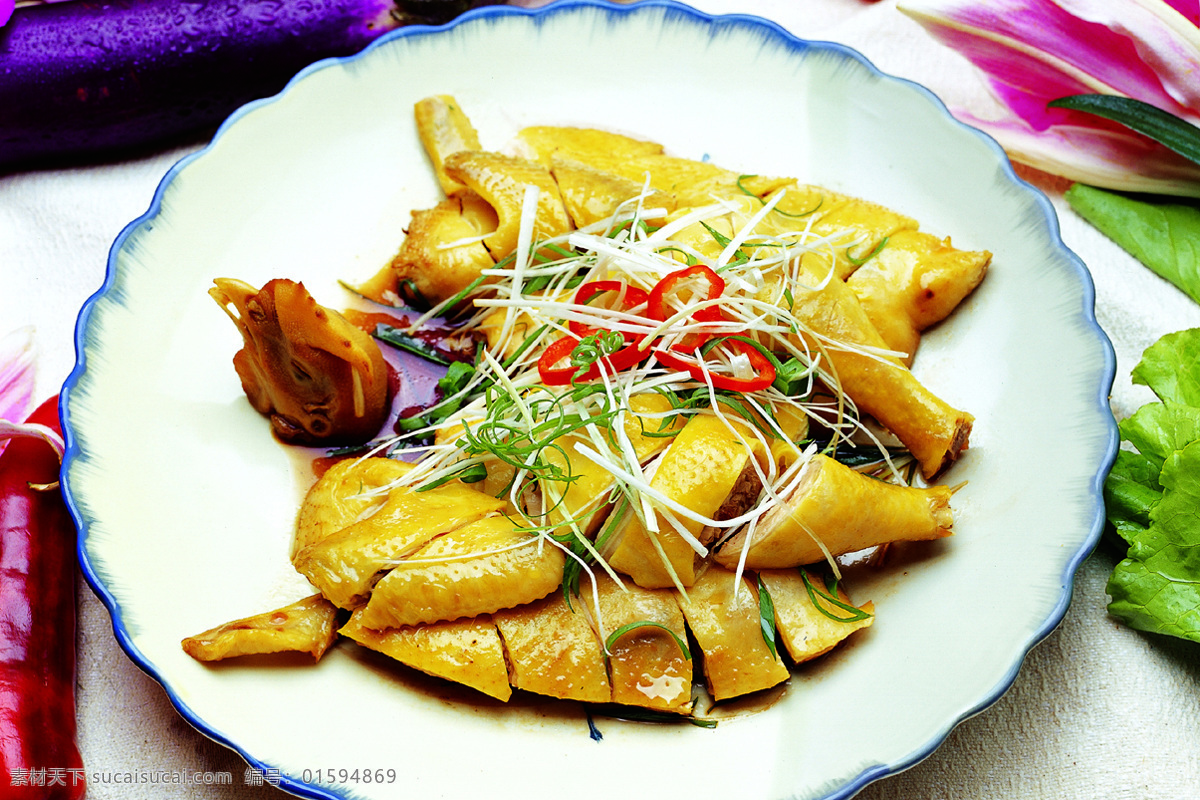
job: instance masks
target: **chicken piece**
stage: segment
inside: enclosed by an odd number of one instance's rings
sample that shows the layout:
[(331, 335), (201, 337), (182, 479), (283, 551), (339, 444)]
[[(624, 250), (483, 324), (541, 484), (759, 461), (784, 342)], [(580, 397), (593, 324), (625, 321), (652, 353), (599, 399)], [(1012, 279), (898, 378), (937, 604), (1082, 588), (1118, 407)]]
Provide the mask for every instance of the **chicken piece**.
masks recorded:
[[(643, 194), (644, 184), (592, 168), (567, 156), (555, 155), (552, 159), (552, 172), (563, 198), (567, 213), (577, 229), (611, 218), (624, 202)], [(675, 197), (662, 192), (652, 190), (640, 201), (643, 209), (659, 209), (669, 213), (676, 209)], [(648, 220), (649, 224), (662, 225), (663, 218)]]
[(737, 578), (734, 573), (711, 565), (685, 594), (678, 593), (677, 598), (689, 628), (703, 653), (702, 664), (710, 694), (718, 701), (769, 688), (787, 680), (790, 674), (777, 652), (773, 654), (767, 645), (763, 635), (757, 592), (744, 576)]
[(329, 528), (341, 523), (342, 528), (300, 549), (293, 558), (295, 568), (309, 579), (330, 601), (343, 608), (353, 608), (365, 601), (381, 575), (438, 536), (497, 513), (505, 506), (504, 501), (457, 482), (449, 482), (422, 492), (406, 486), (396, 486), (371, 499), (360, 497), (369, 488), (385, 487), (409, 471), (412, 466), (383, 457), (338, 462), (315, 483), (302, 504), (298, 526), (311, 530), (317, 522)]
[(662, 154), (662, 145), (603, 130), (557, 126), (532, 126), (522, 129), (518, 134), (518, 142), (529, 158), (538, 160), (548, 169), (552, 168), (554, 156), (569, 156), (576, 160), (585, 161), (588, 155), (597, 155), (618, 157)]
[[(477, 331), (485, 336), (487, 349), (498, 359), (502, 361), (512, 356), (529, 337), (545, 324), (552, 321), (541, 308), (508, 308), (500, 307), (486, 314), (478, 323)], [(553, 292), (547, 291), (529, 293), (525, 296), (554, 302), (561, 301), (568, 301), (574, 296), (575, 290)], [(506, 335), (505, 328), (506, 319), (511, 312), (513, 318)], [(531, 356), (535, 355), (527, 350), (526, 355)]]
[(218, 278), (209, 292), (241, 332), (245, 346), (234, 355), (233, 363), (252, 408), (269, 417), (273, 433), (286, 444), (307, 445), (357, 444), (368, 440), (380, 430), (390, 409), (387, 367), (377, 344), (369, 335), (351, 325), (337, 312), (317, 304), (302, 284), (284, 279), (270, 280), (259, 290), (241, 280)]
[(196, 660), (207, 662), (248, 655), (289, 652), (308, 652), (316, 660), (320, 659), (335, 640), (337, 608), (319, 595), (314, 595), (278, 609), (230, 622), (183, 640), (181, 644), (184, 651)]
[[(754, 463), (767, 461), (766, 449), (745, 424), (728, 422), (711, 415), (695, 415), (687, 421), (658, 464), (650, 483), (653, 489), (702, 517), (729, 519), (741, 513), (757, 498), (760, 486)], [(661, 510), (656, 512), (658, 532), (649, 531), (630, 509), (619, 524), (606, 560), (613, 568), (631, 577), (636, 584), (647, 589), (692, 585), (702, 556), (672, 524)], [(718, 531), (672, 510), (687, 533), (702, 545), (710, 544)], [(727, 504), (732, 494), (739, 498), (738, 508)], [(730, 428), (737, 430), (742, 440)]]
[(352, 524), (355, 520), (365, 517), (372, 507), (382, 505), (384, 498), (372, 493), (399, 480), (413, 468), (413, 464), (385, 458), (356, 459), (350, 458), (335, 462), (307, 491), (298, 511), (292, 558), (298, 551), (322, 541)]
[(715, 555), (716, 562), (728, 568), (736, 567), (743, 549), (747, 549), (745, 567), (752, 569), (784, 568), (816, 563), (826, 559), (821, 543), (832, 557), (889, 542), (930, 540), (952, 535), (953, 516), (949, 504), (951, 489), (940, 485), (922, 488), (890, 483), (861, 474), (829, 457), (817, 454), (806, 467), (796, 488), (782, 503), (764, 514), (748, 543), (749, 530), (743, 529), (728, 540)]
[(837, 277), (844, 280), (865, 263), (869, 263), (890, 244), (890, 237), (904, 231), (916, 231), (920, 225), (916, 220), (878, 204), (863, 199), (834, 192), (824, 188), (792, 181), (763, 196), (768, 201), (775, 192), (785, 192), (776, 207), (775, 219), (781, 224), (785, 221), (793, 231), (806, 228), (817, 237), (837, 237), (838, 241), (832, 249)]
[(835, 605), (828, 598), (835, 595), (846, 606), (852, 606), (851, 600), (839, 583), (834, 594), (827, 589), (823, 578), (809, 571), (789, 569), (785, 570), (762, 570), (757, 575), (770, 595), (774, 608), (777, 633), (793, 662), (800, 663), (823, 655), (856, 631), (870, 626), (874, 619), (874, 605), (869, 601), (860, 606), (857, 613)]
[(518, 529), (513, 522), (503, 516), (492, 516), (436, 537), (408, 558), (403, 559), (375, 585), (361, 618), (363, 625), (378, 629), (422, 624), (487, 614), (540, 599), (561, 586), (564, 556), (561, 550), (549, 543)]
[[(736, 190), (721, 199), (726, 212), (720, 215), (707, 217), (703, 223), (695, 222), (680, 229), (671, 238), (692, 248), (703, 256), (715, 260), (722, 254), (729, 240), (750, 222), (755, 213), (763, 208), (760, 201)], [(670, 223), (695, 211), (694, 207), (681, 205), (664, 221)], [(760, 221), (755, 230), (760, 233), (773, 233), (767, 217)], [(742, 251), (749, 253), (753, 251), (753, 246), (743, 246)]]
[(414, 105), (414, 114), (418, 135), (430, 159), (442, 190), (448, 197), (460, 193), (465, 189), (465, 185), (446, 174), (444, 163), (447, 157), (459, 151), (481, 149), (477, 132), (453, 96), (441, 95), (424, 98)]
[(736, 188), (738, 173), (707, 163), (664, 155), (662, 145), (609, 132), (582, 128), (546, 126), (532, 126), (519, 131), (518, 140), (523, 148), (548, 168), (552, 168), (556, 159), (569, 159), (577, 164), (624, 179), (640, 188), (649, 176), (653, 187), (675, 197), (681, 206), (704, 205), (712, 201), (708, 193), (719, 187)]
[(446, 158), (445, 167), (447, 174), (483, 198), (495, 211), (498, 226), (483, 239), (483, 244), (497, 262), (511, 254), (517, 246), (527, 188), (531, 186), (538, 188), (535, 220), (533, 226), (532, 241), (537, 242), (568, 232), (571, 227), (560, 193), (550, 172), (538, 163), (487, 151), (461, 151)]
[(431, 209), (413, 211), (406, 237), (391, 264), (392, 280), (409, 283), (412, 289), (431, 305), (453, 297), (479, 278), (482, 270), (493, 267), (495, 261), (483, 242), (483, 237), (495, 232), (499, 223), (496, 210), (475, 192), (463, 191), (443, 201)]
[[(553, 496), (543, 499), (543, 505), (548, 508), (545, 523), (555, 525), (554, 534), (568, 533), (567, 520), (576, 520), (583, 534), (590, 538), (607, 516), (609, 494), (616, 481), (610, 471), (575, 451), (575, 444), (594, 446), (589, 438), (581, 434), (570, 434), (556, 441), (563, 450), (547, 449), (542, 452), (543, 458), (574, 478), (570, 481), (560, 482), (547, 480), (542, 482), (544, 492), (549, 491)], [(629, 413), (624, 416), (623, 430), (639, 463), (643, 464), (674, 441), (667, 433), (681, 430), (685, 423), (678, 415), (667, 419), (652, 415), (668, 413), (672, 408), (670, 401), (658, 393), (652, 392), (630, 396)]]
[(507, 652), (510, 666), (510, 682), (515, 688), (553, 697), (592, 703), (609, 703), (612, 695), (602, 645), (583, 610), (588, 598), (579, 598), (569, 607), (561, 592), (555, 592), (540, 601), (496, 612), (493, 617)]
[(379, 631), (363, 626), (361, 609), (353, 614), (340, 633), (367, 648), (381, 653), (421, 672), (470, 687), (501, 701), (509, 701), (512, 691), (509, 682), (502, 644), (495, 626), (487, 616)]
[[(973, 418), (970, 414), (954, 408), (931, 392), (895, 357), (882, 355), (888, 348), (845, 281), (823, 279), (829, 274), (806, 256), (801, 261), (801, 282), (792, 287), (792, 313), (803, 325), (796, 342), (827, 362), (824, 368), (832, 373), (843, 392), (853, 400), (859, 411), (870, 415), (895, 434), (919, 461), (923, 476), (928, 480), (945, 470), (967, 446)], [(769, 281), (758, 297), (769, 298), (777, 292), (778, 286)]]
[[(614, 703), (684, 714), (690, 713), (692, 706), (693, 659), (680, 648), (679, 642), (686, 642), (686, 629), (683, 615), (671, 591), (644, 589), (631, 585), (622, 588), (607, 575), (598, 571), (595, 579), (599, 610), (598, 626), (606, 638), (628, 625), (639, 623), (652, 623), (632, 627), (609, 644), (609, 671)], [(591, 596), (586, 589), (581, 595), (589, 601)], [(669, 632), (655, 625), (665, 626)]]
[(847, 283), (857, 297), (871, 322), (891, 349), (906, 354), (902, 361), (910, 366), (923, 330), (946, 318), (982, 281), (990, 263), (991, 253), (986, 251), (964, 251), (954, 248), (948, 239), (940, 240), (931, 234), (914, 231), (902, 231), (892, 235), (878, 254), (848, 278)]
[(640, 186), (648, 179), (651, 187), (674, 198), (678, 208), (693, 208), (711, 204), (718, 198), (745, 195), (738, 187), (739, 173), (709, 163), (660, 154), (624, 154), (615, 152), (607, 153), (585, 153), (571, 152), (570, 157), (593, 169), (618, 176)]

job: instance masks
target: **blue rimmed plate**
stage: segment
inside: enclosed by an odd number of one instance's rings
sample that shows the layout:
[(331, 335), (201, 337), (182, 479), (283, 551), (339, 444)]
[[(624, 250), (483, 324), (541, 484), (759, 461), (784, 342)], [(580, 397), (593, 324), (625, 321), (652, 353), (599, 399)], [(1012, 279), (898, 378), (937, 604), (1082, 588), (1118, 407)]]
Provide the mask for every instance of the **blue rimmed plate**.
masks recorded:
[[(990, 705), (1011, 684), (1025, 655), (1064, 615), (1076, 568), (1095, 543), (1104, 514), (1098, 488), (1116, 450), (1115, 426), (1106, 401), (1115, 369), (1110, 345), (1094, 319), (1091, 277), (1059, 238), (1054, 212), (1045, 197), (1016, 178), (995, 143), (958, 122), (922, 87), (883, 75), (847, 47), (799, 41), (771, 23), (747, 16), (710, 17), (675, 3), (608, 4), (567, 2), (533, 12), (501, 7), (472, 12), (447, 27), (400, 29), (353, 58), (320, 63), (300, 74), (279, 96), (243, 108), (223, 126), (209, 147), (171, 168), (146, 212), (113, 245), (105, 285), (82, 311), (78, 328), (79, 361), (62, 394), (69, 448), (64, 482), (81, 530), (80, 556), (88, 579), (112, 612), (116, 634), (133, 660), (162, 683), (185, 719), (305, 797), (384, 798), (497, 796), (607, 798), (615, 791), (703, 800), (849, 797), (868, 782), (910, 766), (936, 749), (955, 724)], [(364, 280), (394, 254), (411, 209), (431, 206), (439, 194), (411, 120), (413, 102), (430, 94), (455, 94), (489, 148), (503, 145), (525, 124), (572, 124), (607, 128), (663, 142), (672, 152), (749, 172), (792, 175), (895, 207), (961, 247), (994, 252), (991, 274), (955, 316), (926, 337), (914, 369), (938, 394), (977, 417), (971, 448), (947, 479), (967, 484), (955, 497), (957, 536), (855, 584), (855, 598), (876, 601), (877, 624), (829, 660), (798, 670), (780, 702), (708, 729), (601, 721), (596, 742), (577, 707), (530, 701), (509, 706), (476, 701), (345, 645), (315, 665), (267, 660), (205, 667), (182, 653), (179, 639), (224, 621), (278, 606), (311, 592), (286, 558), (304, 474), (244, 399), (230, 361), (241, 340), (206, 292), (214, 277), (299, 279), (327, 305), (344, 301), (338, 279)]]

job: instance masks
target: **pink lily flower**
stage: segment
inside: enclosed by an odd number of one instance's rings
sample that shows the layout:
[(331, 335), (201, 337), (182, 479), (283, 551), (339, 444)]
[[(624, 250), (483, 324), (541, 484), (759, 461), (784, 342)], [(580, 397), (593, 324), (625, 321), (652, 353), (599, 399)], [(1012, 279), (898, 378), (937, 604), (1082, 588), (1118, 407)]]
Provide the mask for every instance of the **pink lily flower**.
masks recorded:
[(1046, 107), (1049, 101), (1078, 93), (1125, 96), (1146, 102), (1200, 127), (1200, 4), (1195, 0), (988, 0), (901, 0), (898, 7), (944, 44), (956, 50), (983, 71), (993, 92), (1012, 115), (991, 121), (955, 110), (956, 116), (994, 136), (1013, 160), (1083, 183), (1112, 189), (1200, 197), (1200, 165), (1121, 125), (1080, 111)]
[(64, 451), (64, 444), (57, 432), (45, 426), (23, 422), (31, 409), (35, 384), (35, 366), (33, 333), (31, 328), (22, 328), (0, 339), (0, 453), (5, 447), (8, 439), (33, 436), (45, 439), (58, 452), (60, 459)]

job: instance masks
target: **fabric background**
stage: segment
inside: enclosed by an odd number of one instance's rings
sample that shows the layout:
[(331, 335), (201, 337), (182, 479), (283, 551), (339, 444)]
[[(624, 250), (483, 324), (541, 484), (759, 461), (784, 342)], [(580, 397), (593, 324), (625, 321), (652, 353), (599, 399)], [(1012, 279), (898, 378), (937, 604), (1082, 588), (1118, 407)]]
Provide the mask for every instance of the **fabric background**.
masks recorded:
[[(1031, 652), (1014, 685), (995, 705), (960, 725), (928, 759), (907, 771), (867, 787), (858, 796), (864, 800), (1088, 798), (1092, 800), (1190, 800), (1200, 795), (1200, 646), (1139, 633), (1118, 624), (1106, 614), (1105, 581), (1122, 552), (1104, 542), (1080, 569), (1071, 606), (1062, 625)], [(0, 178), (0, 333), (34, 324), (40, 349), (38, 398), (55, 393), (74, 364), (73, 327), (79, 307), (102, 283), (109, 245), (124, 226), (145, 211), (161, 177), (176, 160), (205, 143), (196, 143), (118, 163), (68, 170), (35, 172)], [(79, 586), (78, 675), (79, 737), (88, 773), (230, 771), (235, 779), (230, 787), (124, 786), (93, 782), (88, 793), (93, 800), (203, 798), (250, 800), (285, 797), (279, 789), (244, 785), (245, 763), (233, 752), (197, 733), (173, 709), (160, 686), (137, 668), (117, 645), (106, 610), (82, 581)], [(800, 37), (841, 42), (861, 51), (883, 71), (923, 83), (949, 104), (985, 113), (992, 103), (975, 72), (962, 59), (936, 44), (888, 1), (871, 3), (855, 0), (697, 0), (693, 5), (710, 14), (748, 13), (770, 18)], [(1128, 375), (1143, 350), (1163, 333), (1200, 325), (1200, 307), (1126, 255), (1074, 214), (1062, 200), (1063, 181), (1025, 170), (1022, 175), (1048, 193), (1059, 212), (1064, 241), (1085, 260), (1095, 280), (1097, 317), (1117, 349), (1117, 374), (1111, 402), (1120, 419), (1151, 398), (1147, 390), (1131, 385)]]

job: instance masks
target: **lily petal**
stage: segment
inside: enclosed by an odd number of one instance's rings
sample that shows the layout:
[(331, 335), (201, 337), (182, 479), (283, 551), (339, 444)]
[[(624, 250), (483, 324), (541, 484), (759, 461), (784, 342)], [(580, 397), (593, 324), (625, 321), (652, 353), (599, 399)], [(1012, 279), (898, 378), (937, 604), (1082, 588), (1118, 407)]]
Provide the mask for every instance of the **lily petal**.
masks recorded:
[[(12, 332), (0, 340), (0, 420), (23, 421), (31, 409), (35, 384), (35, 361), (33, 327), (25, 327)], [(0, 439), (0, 453), (4, 448), (4, 442)]]
[(958, 118), (992, 135), (1013, 160), (1082, 183), (1115, 190), (1195, 197), (1200, 197), (1200, 166), (1146, 138), (1128, 131), (1104, 129), (1096, 126), (1057, 125), (1040, 132), (1015, 118), (1001, 121), (983, 120), (961, 111), (955, 111)]
[(1167, 4), (1173, 8), (1193, 24), (1200, 27), (1200, 4), (1193, 0), (1166, 0)]
[(15, 0), (0, 0), (0, 27), (7, 23), (15, 9)]
[(1002, 120), (980, 120), (959, 112), (955, 116), (992, 134), (1015, 160), (1061, 176), (1107, 188), (1200, 197), (1200, 172), (1195, 165), (1158, 144), (1109, 120), (1072, 110), (1046, 107), (1049, 101), (1075, 94), (1105, 94), (1137, 98), (1196, 125), (1200, 120), (1200, 29), (1165, 0), (1124, 0), (1106, 3), (1082, 0), (903, 0), (897, 6), (924, 26), (933, 37), (956, 50), (983, 71), (992, 90), (1016, 117)]
[(0, 340), (0, 418), (12, 421), (23, 421), (31, 408), (35, 384), (35, 357), (33, 331), (33, 327), (25, 327), (12, 332)]
[(1056, 116), (1045, 117), (1044, 104), (1066, 85), (1076, 85), (1075, 93), (1109, 93), (1135, 97), (1183, 118), (1200, 118), (1200, 30), (1162, 0), (1135, 0), (1098, 4), (1091, 0), (996, 0), (983, 3), (972, 0), (906, 0), (897, 6), (924, 26), (931, 35), (960, 52), (987, 73), (999, 95), (1035, 127), (1042, 128), (1059, 120)]

